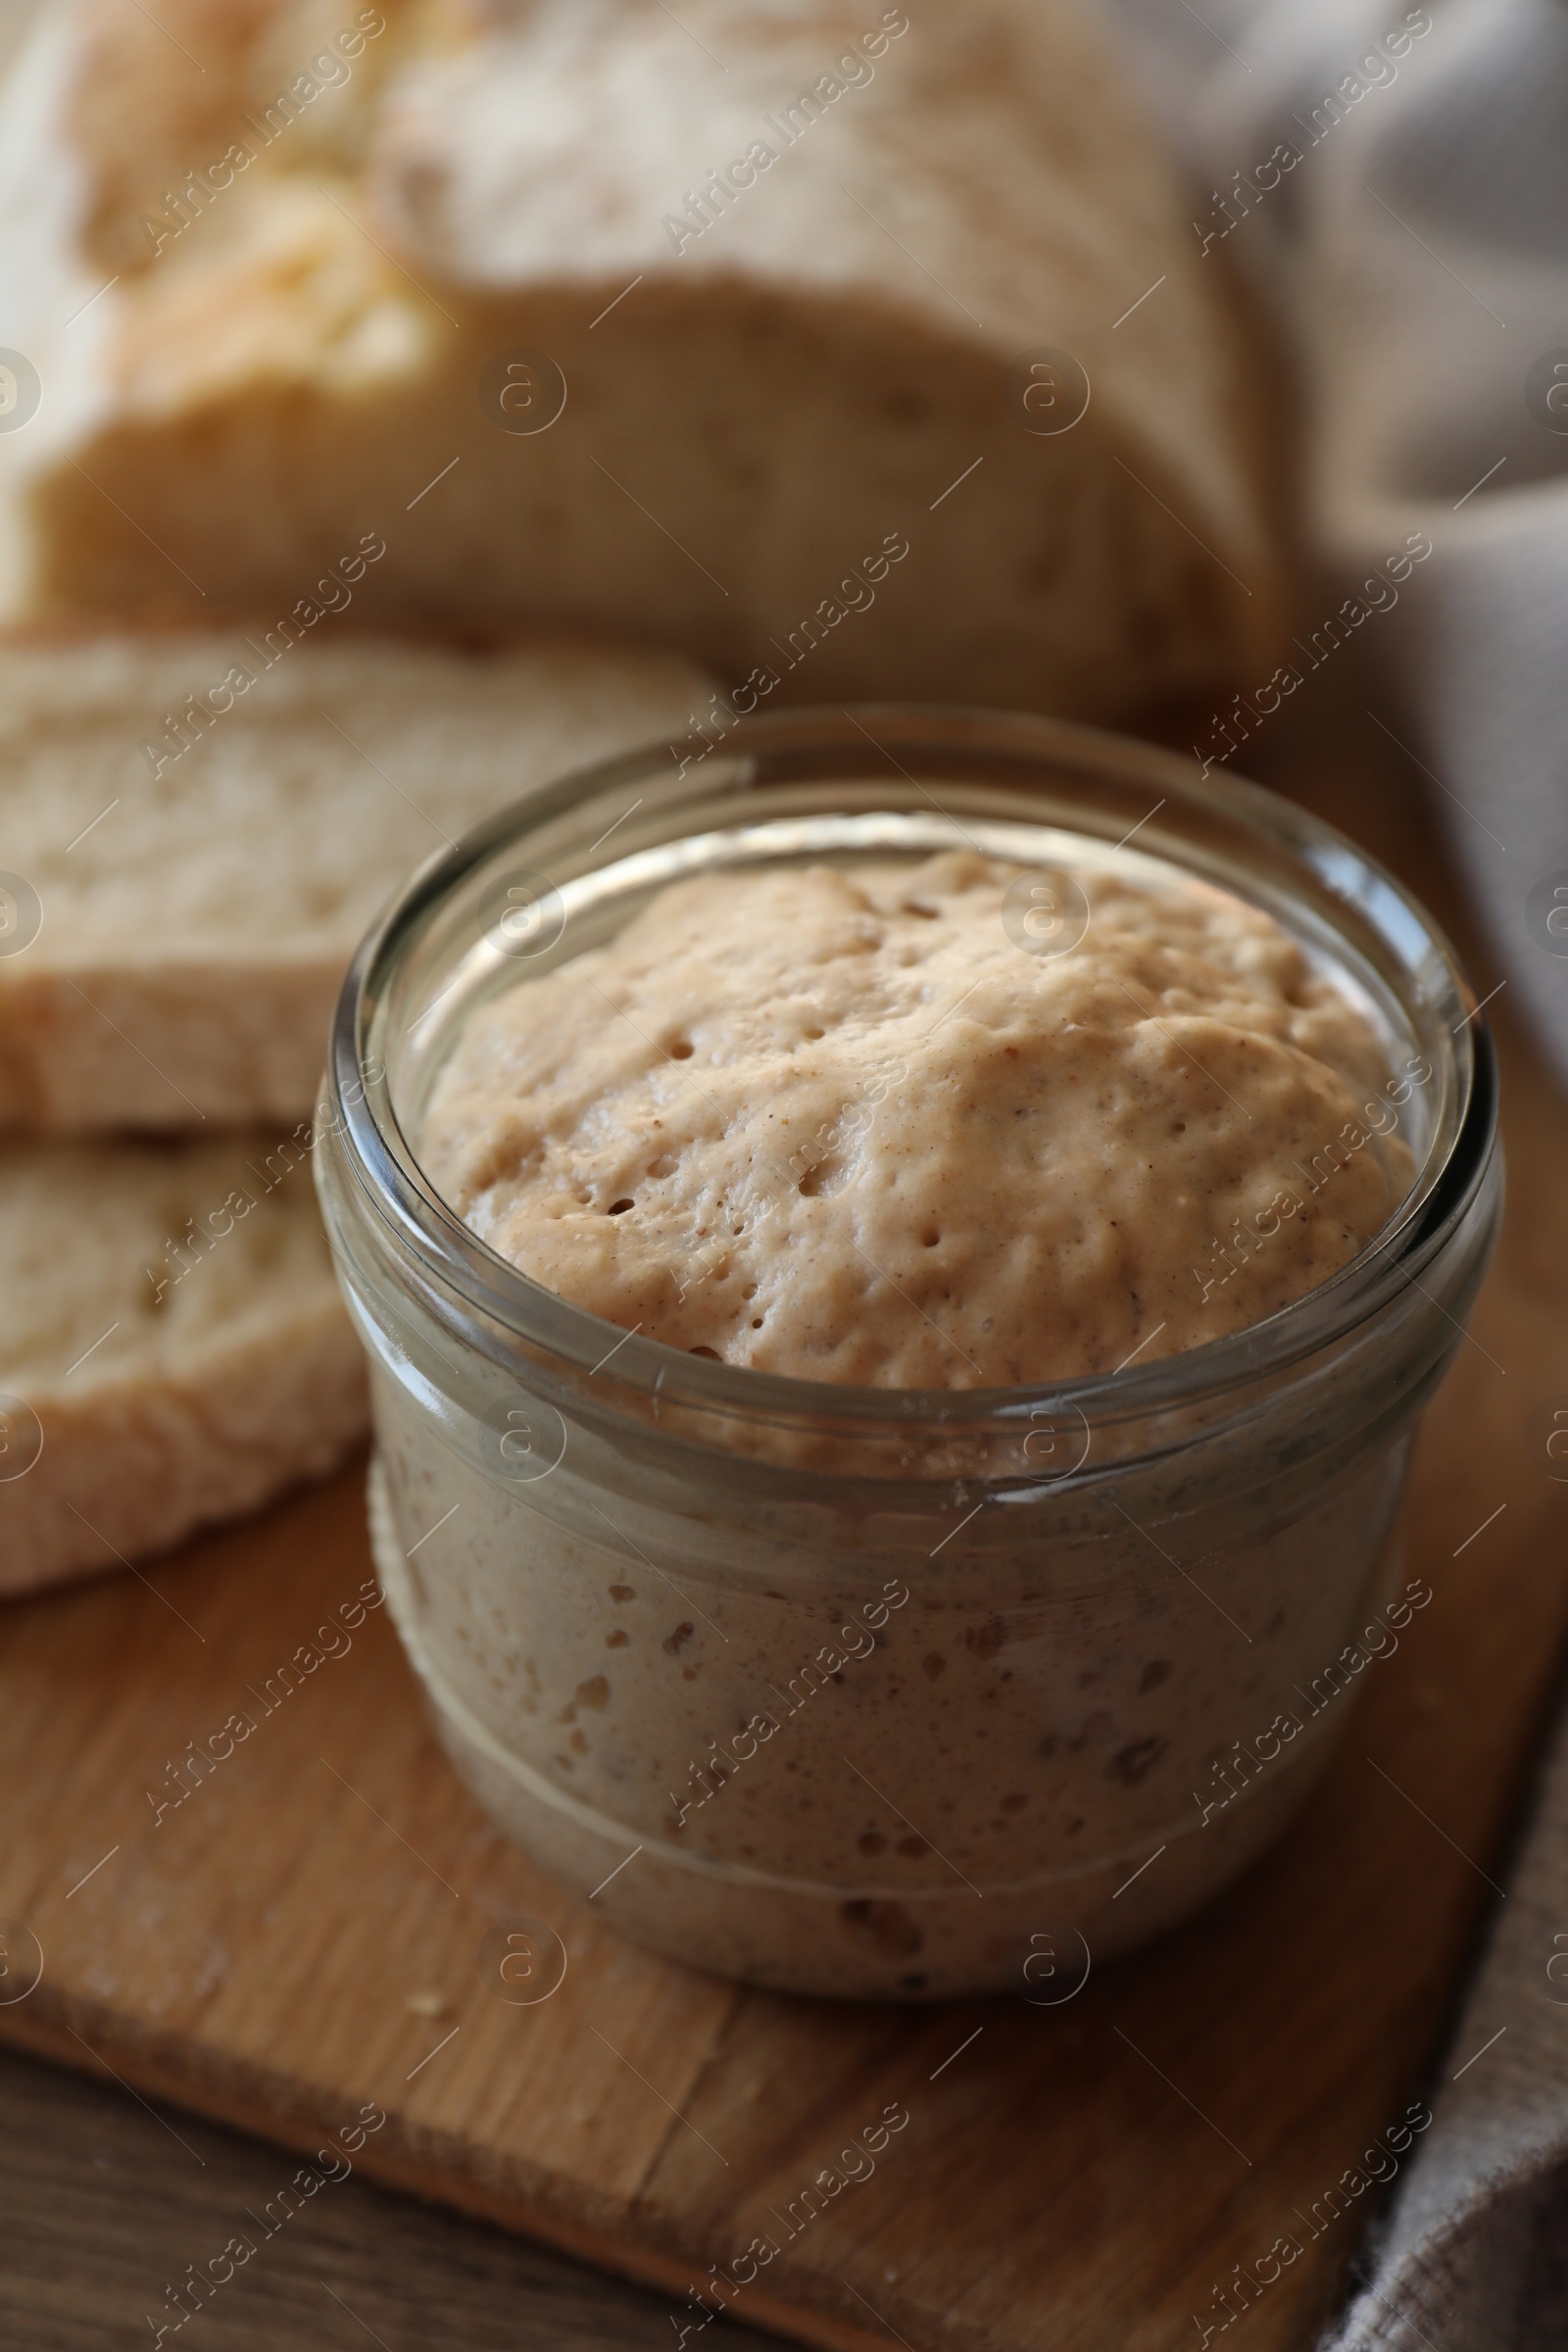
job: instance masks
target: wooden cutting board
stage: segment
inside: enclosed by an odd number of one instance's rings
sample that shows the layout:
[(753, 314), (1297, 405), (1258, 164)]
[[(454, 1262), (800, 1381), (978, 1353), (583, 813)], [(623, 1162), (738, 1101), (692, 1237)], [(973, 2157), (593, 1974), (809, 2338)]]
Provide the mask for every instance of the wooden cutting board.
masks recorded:
[[(257, 1696), (368, 1577), (359, 1471), (145, 1570), (0, 1612), (0, 1905), (13, 1971), (39, 1947), (43, 1974), (26, 1999), (0, 2002), (0, 2034), (162, 2101), (238, 2123), (312, 2157), (317, 2185), (344, 2165), (519, 2228), (667, 2291), (675, 2344), (697, 2331), (690, 2290), (760, 2238), (778, 2247), (730, 2306), (736, 2317), (816, 2345), (1002, 2352), (1147, 2352), (1220, 2335), (1225, 2282), (1251, 2274), (1234, 2331), (1258, 2350), (1308, 2344), (1373, 2203), (1373, 2190), (1329, 2193), (1420, 2096), (1492, 1887), (1553, 1681), (1568, 1606), (1562, 1564), (1568, 1490), (1551, 1479), (1544, 1439), (1554, 1399), (1568, 1405), (1568, 1113), (1503, 1024), (1512, 1200), (1501, 1257), (1418, 1449), (1409, 1556), (1436, 1593), (1392, 1659), (1373, 1665), (1331, 1779), (1277, 1854), (1198, 1922), (1052, 2008), (1011, 2001), (896, 2012), (794, 2002), (695, 1976), (625, 1946), (495, 1836), (440, 1756), (383, 1613), (368, 1615), (180, 1806), (167, 1768)], [(545, 1922), (569, 1962), (549, 1999), (515, 2006), (496, 1970), (519, 1917)], [(886, 2110), (907, 2118), (868, 2159), (842, 2155)], [(846, 2183), (815, 2211), (802, 2197), (824, 2167)], [(281, 2218), (256, 2214), (255, 2246)]]

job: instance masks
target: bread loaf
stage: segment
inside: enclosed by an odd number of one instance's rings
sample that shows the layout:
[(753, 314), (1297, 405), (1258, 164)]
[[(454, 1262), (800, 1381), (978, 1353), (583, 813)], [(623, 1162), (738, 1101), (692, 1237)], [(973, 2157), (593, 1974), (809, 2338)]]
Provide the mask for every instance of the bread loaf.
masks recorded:
[(339, 1298), (314, 1200), (309, 1131), (211, 1141), (67, 1143), (13, 1141), (0, 1148), (0, 1592), (15, 1593), (171, 1545), (205, 1522), (249, 1510), (291, 1482), (326, 1471), (362, 1432), (367, 1414), (363, 1355)]
[(1097, 31), (1064, 0), (166, 0), (155, 16), (114, 0), (65, 0), (13, 84), (0, 165), (0, 338), (24, 360), (0, 449), (0, 610), (259, 617), (269, 624), (307, 610), (318, 579), (368, 534), (386, 546), (356, 591), (362, 614), (429, 626), (555, 618), (687, 648), (713, 666), (735, 709), (855, 695), (957, 699), (1121, 718), (1259, 675), (1277, 617), (1271, 537), (1246, 446), (1256, 391), (1217, 282), (1191, 241), (1172, 181)]
[[(690, 663), (556, 640), (477, 658), (379, 638), (328, 637), (347, 624), (331, 612), (305, 643), (266, 631), (0, 645), (0, 1123), (63, 1133), (115, 1128), (206, 1128), (307, 1116), (315, 1101), (332, 1004), (353, 951), (380, 905), (416, 865), (496, 808), (570, 767), (683, 729), (707, 683)], [(338, 573), (320, 595), (352, 593)]]

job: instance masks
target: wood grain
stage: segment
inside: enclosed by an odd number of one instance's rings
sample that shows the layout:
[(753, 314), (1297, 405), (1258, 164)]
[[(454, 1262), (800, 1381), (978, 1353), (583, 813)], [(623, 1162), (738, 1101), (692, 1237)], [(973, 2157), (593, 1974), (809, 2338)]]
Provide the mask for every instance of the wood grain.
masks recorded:
[[(1332, 1776), (1279, 1852), (1199, 1921), (1053, 2010), (1004, 2001), (911, 2013), (788, 2001), (695, 1976), (622, 1945), (497, 1838), (443, 1763), (382, 1614), (375, 1614), (177, 1809), (152, 1819), (167, 1762), (215, 1730), (369, 1574), (354, 1474), (147, 1570), (5, 1611), (0, 1675), (0, 1915), (28, 1926), (46, 1956), (36, 1991), (0, 2011), (0, 2035), (309, 2153), (369, 2101), (387, 2117), (353, 2159), (358, 2171), (528, 2231), (659, 2287), (678, 2325), (695, 2317), (687, 2290), (763, 2232), (781, 2245), (733, 2317), (823, 2346), (954, 2346), (963, 2352), (1147, 2352), (1198, 2337), (1225, 2278), (1290, 2233), (1302, 2250), (1233, 2330), (1258, 2351), (1305, 2345), (1353, 2248), (1368, 2198), (1312, 2233), (1313, 2205), (1418, 2093), (1495, 1875), (1564, 1635), (1563, 1490), (1547, 1477), (1538, 1415), (1568, 1389), (1568, 1206), (1559, 1181), (1568, 1113), (1502, 1021), (1512, 1198), (1504, 1244), (1467, 1342), (1420, 1441), (1410, 1514), (1410, 1561), (1437, 1595), (1366, 1687)], [(1430, 898), (1449, 896), (1402, 782), (1337, 752), (1318, 805), (1354, 792), (1349, 829), (1389, 828), (1398, 863)], [(509, 2007), (480, 1981), (480, 1949), (495, 1921), (524, 1913), (552, 1923), (570, 1955), (561, 1990), (536, 2008)], [(788, 2238), (777, 2217), (887, 2103), (908, 2111), (875, 2167)]]
[[(272, 2146), (173, 2112), (166, 2119), (120, 2091), (9, 2053), (0, 2053), (0, 2338), (19, 2352), (104, 2352), (104, 2346), (151, 2342), (147, 2315), (167, 2314), (166, 2288), (243, 2229), (289, 2178), (295, 2161)], [(474, 2352), (669, 2352), (668, 2302), (573, 2263), (520, 2236), (390, 2193), (355, 2177), (317, 2196), (203, 2310), (199, 2334), (177, 2338), (209, 2352), (274, 2352), (307, 2344), (320, 2352), (436, 2352), (447, 2345)], [(725, 2331), (729, 2352), (765, 2352), (770, 2339), (733, 2325)]]

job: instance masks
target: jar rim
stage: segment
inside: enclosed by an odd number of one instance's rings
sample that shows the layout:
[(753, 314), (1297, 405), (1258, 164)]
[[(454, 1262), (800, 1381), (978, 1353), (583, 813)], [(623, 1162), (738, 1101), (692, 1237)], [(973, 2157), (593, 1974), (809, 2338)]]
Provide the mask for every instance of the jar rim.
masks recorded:
[[(720, 745), (662, 741), (571, 772), (499, 810), (422, 865), (361, 943), (338, 998), (329, 1039), (323, 1112), (355, 1193), (429, 1299), (478, 1315), (489, 1354), (515, 1345), (520, 1361), (550, 1361), (575, 1380), (611, 1373), (599, 1386), (710, 1419), (909, 1436), (922, 1424), (948, 1435), (1009, 1431), (1040, 1416), (1121, 1419), (1240, 1396), (1343, 1341), (1411, 1287), (1463, 1220), (1486, 1179), (1497, 1129), (1495, 1061), (1484, 1014), (1451, 944), (1430, 914), (1382, 864), (1330, 825), (1263, 787), (1143, 741), (1058, 719), (964, 707), (899, 704), (799, 709), (728, 722)], [(1320, 911), (1334, 908), (1412, 979), (1441, 1066), (1441, 1117), (1419, 1177), (1380, 1230), (1344, 1268), (1258, 1323), (1151, 1362), (1051, 1382), (996, 1387), (905, 1389), (811, 1381), (695, 1355), (613, 1323), (548, 1289), (481, 1242), (426, 1179), (393, 1106), (391, 1074), (378, 1054), (390, 995), (413, 949), (466, 886), (540, 837), (569, 840), (574, 821), (632, 783), (667, 816), (707, 806), (685, 776), (719, 749), (722, 770), (743, 770), (742, 791), (842, 776), (870, 749), (886, 759), (872, 773), (892, 793), (901, 775), (918, 787), (918, 769), (977, 768), (1042, 792), (1049, 777), (1086, 779), (1110, 797), (1153, 791), (1173, 815), (1144, 829), (1152, 844), (1186, 820), (1267, 854), (1282, 875), (1295, 863)]]

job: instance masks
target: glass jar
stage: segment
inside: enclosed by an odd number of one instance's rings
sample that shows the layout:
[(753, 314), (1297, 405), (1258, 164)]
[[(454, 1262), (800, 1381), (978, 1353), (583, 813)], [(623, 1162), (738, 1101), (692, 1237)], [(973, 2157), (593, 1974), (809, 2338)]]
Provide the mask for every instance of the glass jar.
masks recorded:
[[(360, 951), (334, 1021), (318, 1170), (337, 1268), (373, 1369), (372, 1539), (390, 1608), (454, 1764), (500, 1826), (625, 1935), (696, 1966), (773, 1987), (842, 1997), (935, 1999), (1011, 1988), (1045, 1999), (1195, 1910), (1266, 1849), (1321, 1774), (1362, 1684), (1426, 1592), (1403, 1583), (1396, 1531), (1413, 1425), (1454, 1351), (1494, 1240), (1500, 1195), (1492, 1049), (1452, 951), (1396, 881), (1300, 808), (1153, 748), (1030, 717), (871, 708), (749, 721), (715, 746), (663, 747), (581, 773), (502, 813), (419, 872)], [(594, 1317), (495, 1256), (431, 1190), (413, 1148), (436, 1071), (474, 1006), (606, 939), (670, 878), (728, 865), (910, 858), (965, 844), (1025, 864), (1138, 852), (1228, 889), (1276, 916), (1381, 1026), (1392, 1075), (1365, 1119), (1403, 1137), (1417, 1176), (1380, 1236), (1335, 1277), (1260, 1324), (1184, 1353), (1041, 1388), (922, 1392), (821, 1386), (682, 1353)]]

